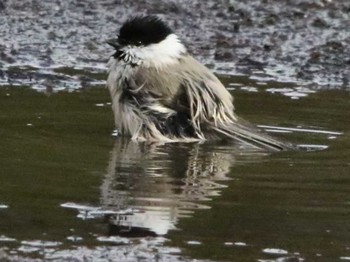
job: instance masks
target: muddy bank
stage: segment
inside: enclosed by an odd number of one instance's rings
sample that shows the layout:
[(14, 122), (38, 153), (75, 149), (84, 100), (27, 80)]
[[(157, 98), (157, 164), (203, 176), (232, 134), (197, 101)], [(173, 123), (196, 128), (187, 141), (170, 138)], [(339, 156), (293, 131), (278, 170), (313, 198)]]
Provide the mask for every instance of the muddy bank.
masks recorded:
[(105, 63), (113, 51), (104, 43), (106, 39), (114, 36), (122, 22), (133, 14), (152, 14), (162, 16), (183, 39), (191, 53), (218, 73), (232, 75), (243, 74), (262, 81), (274, 80), (284, 82), (292, 82), (313, 87), (349, 89), (350, 67), (350, 30), (350, 2), (340, 0), (300, 0), (296, 1), (284, 0), (252, 0), (247, 2), (230, 0), (212, 1), (180, 1), (150, 0), (128, 1), (117, 0), (89, 1), (17, 1), (1, 0), (0, 5), (0, 23), (1, 29), (0, 52), (0, 85), (26, 84), (38, 90), (50, 88), (56, 89), (77, 88), (84, 86), (104, 85)]

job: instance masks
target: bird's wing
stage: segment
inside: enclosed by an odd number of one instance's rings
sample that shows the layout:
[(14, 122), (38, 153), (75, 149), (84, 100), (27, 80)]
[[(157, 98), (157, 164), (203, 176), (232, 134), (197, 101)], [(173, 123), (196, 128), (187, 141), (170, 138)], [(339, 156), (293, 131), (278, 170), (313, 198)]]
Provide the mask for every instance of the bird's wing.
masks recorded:
[(155, 69), (147, 69), (139, 70), (139, 77), (136, 77), (136, 86), (142, 86), (142, 90), (147, 96), (152, 98), (148, 104), (148, 108), (152, 109), (150, 112), (156, 117), (164, 132), (169, 132), (177, 136), (194, 136), (200, 139), (205, 139), (211, 136), (218, 137), (226, 137), (262, 148), (267, 148), (273, 150), (280, 150), (285, 148), (289, 148), (289, 145), (270, 137), (251, 125), (244, 122), (238, 119), (234, 112), (233, 99), (231, 95), (214, 74), (207, 68), (188, 55), (179, 60), (179, 63), (167, 66), (160, 72)]
[(168, 65), (160, 70), (153, 68), (140, 68), (137, 73), (135, 79), (135, 86), (140, 87), (146, 92), (158, 96), (159, 100), (163, 105), (178, 111), (185, 111), (187, 110), (193, 120), (197, 120), (201, 122), (206, 121), (212, 121), (221, 117), (229, 116), (234, 118), (233, 111), (233, 98), (222, 84), (212, 72), (193, 58), (187, 55), (179, 59), (178, 63)]
[(197, 133), (204, 132), (205, 137), (214, 136), (228, 137), (241, 142), (260, 148), (272, 150), (294, 149), (295, 147), (289, 143), (284, 142), (269, 136), (251, 124), (237, 117), (234, 112), (233, 99), (231, 95), (218, 79), (204, 66), (191, 57), (187, 57), (186, 62), (181, 65), (182, 70), (187, 70), (189, 76), (182, 78), (181, 86), (183, 91), (182, 98), (184, 102), (179, 104), (188, 106), (188, 110), (192, 124)]
[(155, 68), (140, 68), (137, 72), (134, 78), (130, 80), (128, 84), (131, 90), (137, 90), (137, 95), (143, 107), (147, 107), (148, 111), (158, 115), (161, 114), (167, 121), (166, 125), (179, 126), (180, 130), (185, 130), (186, 135), (193, 135), (201, 139), (205, 138), (202, 130), (205, 125), (211, 123), (216, 123), (216, 121), (225, 121), (229, 119), (234, 120), (232, 97), (218, 79), (204, 66), (190, 56), (184, 56), (176, 63), (168, 65), (160, 70)]

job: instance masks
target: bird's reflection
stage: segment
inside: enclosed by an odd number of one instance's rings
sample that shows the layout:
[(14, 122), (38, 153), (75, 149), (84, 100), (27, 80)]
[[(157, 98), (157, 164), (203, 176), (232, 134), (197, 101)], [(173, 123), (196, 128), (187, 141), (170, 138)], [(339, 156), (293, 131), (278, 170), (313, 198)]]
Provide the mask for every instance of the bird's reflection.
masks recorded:
[(178, 218), (190, 216), (196, 209), (211, 208), (208, 201), (219, 195), (221, 191), (228, 184), (224, 181), (229, 179), (227, 175), (231, 167), (236, 164), (244, 163), (248, 161), (257, 161), (267, 153), (240, 144), (210, 143), (188, 143), (184, 144), (174, 143), (161, 145), (157, 144), (137, 143), (119, 137), (115, 142), (111, 155), (106, 175), (101, 186), (101, 206), (99, 210), (103, 212), (109, 226), (109, 233), (113, 235), (134, 236), (164, 235), (170, 230), (176, 228)]

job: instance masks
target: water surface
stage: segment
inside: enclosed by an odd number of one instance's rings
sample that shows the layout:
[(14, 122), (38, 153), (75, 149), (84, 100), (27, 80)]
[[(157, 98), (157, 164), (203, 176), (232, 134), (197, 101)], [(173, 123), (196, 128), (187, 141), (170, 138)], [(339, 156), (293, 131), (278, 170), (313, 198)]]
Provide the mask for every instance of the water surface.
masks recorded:
[[(283, 93), (270, 91), (279, 83), (257, 84), (243, 77), (230, 78), (222, 78), (235, 97), (238, 114), (251, 122), (262, 125), (273, 135), (296, 143), (323, 146), (324, 150), (271, 153), (244, 145), (231, 143), (190, 143), (156, 144), (134, 143), (124, 138), (112, 136), (113, 120), (107, 89), (97, 88), (51, 94), (39, 93), (25, 87), (5, 87), (0, 89), (1, 143), (0, 240), (2, 248), (0, 255), (9, 259), (28, 258), (61, 260), (66, 259), (121, 259), (127, 261), (142, 259), (146, 261), (185, 261), (195, 259), (215, 261), (244, 261), (289, 258), (313, 260), (335, 260), (350, 257), (348, 214), (350, 210), (348, 193), (350, 189), (349, 128), (349, 93), (344, 91), (317, 91), (297, 99), (286, 95), (290, 90)], [(282, 132), (272, 126), (287, 128)], [(298, 87), (288, 87), (296, 91)]]

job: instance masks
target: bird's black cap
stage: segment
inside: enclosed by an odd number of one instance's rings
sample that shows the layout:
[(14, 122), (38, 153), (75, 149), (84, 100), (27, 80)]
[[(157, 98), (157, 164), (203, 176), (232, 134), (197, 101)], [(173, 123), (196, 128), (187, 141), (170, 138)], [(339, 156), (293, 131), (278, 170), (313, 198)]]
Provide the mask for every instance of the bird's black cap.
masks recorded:
[(151, 44), (158, 43), (165, 39), (168, 35), (172, 33), (172, 30), (160, 19), (154, 16), (136, 16), (126, 21), (121, 27), (119, 32), (118, 41), (120, 45), (126, 45), (130, 44), (135, 45), (143, 45), (145, 46)]

